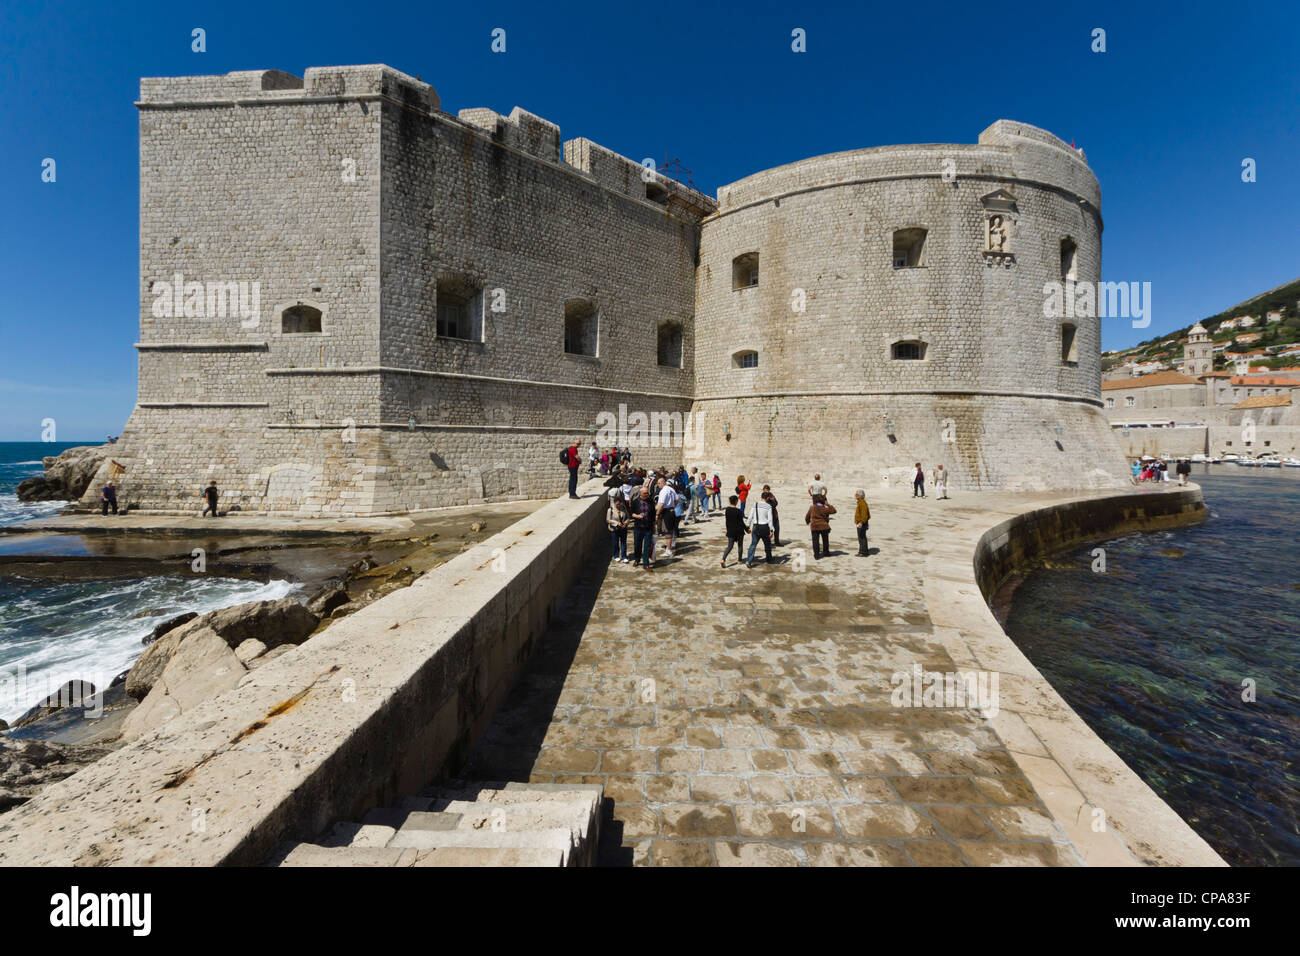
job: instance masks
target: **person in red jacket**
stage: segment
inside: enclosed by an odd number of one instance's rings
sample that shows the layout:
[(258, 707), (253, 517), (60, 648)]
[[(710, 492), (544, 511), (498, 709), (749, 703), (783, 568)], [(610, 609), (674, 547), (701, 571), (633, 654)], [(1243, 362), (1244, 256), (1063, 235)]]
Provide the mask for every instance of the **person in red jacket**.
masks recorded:
[(580, 439), (575, 439), (567, 451), (567, 466), (569, 473), (568, 495), (572, 500), (579, 497), (576, 492), (578, 477), (578, 470), (580, 466), (580, 456), (579, 451)]
[(745, 476), (741, 475), (737, 480), (736, 491), (741, 509), (744, 510), (747, 500), (748, 494), (751, 488), (751, 484), (746, 482)]

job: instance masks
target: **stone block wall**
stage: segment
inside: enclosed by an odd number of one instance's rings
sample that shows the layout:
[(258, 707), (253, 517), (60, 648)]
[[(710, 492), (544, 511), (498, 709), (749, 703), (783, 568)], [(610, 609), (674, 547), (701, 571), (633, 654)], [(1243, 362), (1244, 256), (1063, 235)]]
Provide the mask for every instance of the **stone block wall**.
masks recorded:
[[(1045, 281), (1061, 279), (1061, 242), (1076, 243), (1075, 278), (1100, 278), (1100, 194), (1082, 155), (1045, 131), (1003, 120), (987, 128), (977, 144), (885, 147), (821, 156), (754, 175), (721, 189), (718, 203), (586, 139), (563, 141), (556, 125), (517, 106), (507, 117), (483, 107), (444, 113), (433, 87), (387, 66), (309, 68), (302, 79), (276, 70), (141, 81), (141, 314), (139, 403), (115, 450), (125, 499), (146, 508), (188, 509), (206, 481), (216, 479), (227, 503), (248, 510), (348, 514), (432, 508), (489, 498), (553, 494), (564, 486), (557, 450), (619, 414), (696, 413), (701, 433), (689, 448), (639, 448), (637, 460), (654, 466), (692, 459), (782, 480), (871, 460), (873, 470), (900, 476), (914, 460), (947, 462), (956, 488), (1099, 486), (1124, 476), (1119, 453), (1099, 411), (1099, 320), (1075, 318), (1075, 356), (1063, 356), (1061, 319), (1043, 317)], [(469, 335), (437, 335), (439, 298), (464, 305)], [(925, 230), (919, 261), (894, 268), (896, 230)], [(760, 282), (736, 289), (733, 261), (756, 252)], [(988, 251), (989, 216), (1008, 218), (1007, 248)], [(568, 331), (595, 355), (566, 350), (566, 311), (595, 318)], [(672, 329), (681, 367), (659, 365), (659, 337)], [(924, 350), (918, 360), (895, 358), (897, 344)], [(757, 354), (757, 367), (742, 367), (743, 350)], [(177, 284), (176, 302), (159, 292)]]
[[(1061, 280), (1061, 243), (1076, 243), (1075, 279), (1100, 279), (1100, 202), (1095, 180), (1078, 154), (1042, 130), (999, 122), (974, 146), (891, 147), (833, 154), (763, 172), (720, 190), (720, 212), (705, 221), (697, 277), (696, 408), (705, 420), (706, 456), (725, 464), (760, 461), (773, 481), (864, 459), (883, 471), (944, 460), (957, 487), (1097, 487), (1118, 481), (1122, 462), (1100, 410), (1100, 320), (1044, 317), (1045, 283)], [(906, 229), (926, 230), (918, 266), (895, 268), (894, 233)], [(1008, 254), (986, 254), (987, 219), (996, 212), (1012, 217)], [(737, 257), (758, 253), (759, 284), (737, 286), (732, 269)], [(1062, 355), (1062, 321), (1076, 324), (1075, 360)], [(920, 360), (895, 358), (895, 344), (916, 344), (922, 351)], [(758, 364), (747, 368), (738, 357), (756, 351)], [(886, 441), (889, 422), (895, 424), (896, 442)]]
[[(219, 76), (141, 80), (141, 313), (139, 402), (114, 451), (123, 499), (146, 509), (190, 510), (209, 479), (222, 488), (222, 506), (259, 511), (349, 514), (441, 507), (483, 499), (554, 495), (566, 486), (557, 451), (575, 438), (590, 441), (602, 415), (619, 409), (688, 413), (693, 396), (694, 273), (701, 218), (713, 201), (671, 182), (648, 190), (637, 164), (583, 140), (567, 164), (558, 126), (517, 107), (507, 117), (481, 108), (446, 114), (433, 87), (385, 66), (310, 68), (301, 79), (279, 71), (245, 71)], [(438, 280), (475, 292), (478, 324), (473, 342), (436, 335)], [(597, 313), (595, 356), (565, 354), (565, 305), (570, 299), (590, 303)], [(657, 334), (664, 322), (682, 330), (681, 367), (657, 365)], [(320, 331), (286, 331), (281, 315), (306, 305), (319, 318)], [(636, 458), (648, 464), (676, 464), (680, 455), (645, 448)], [(178, 301), (160, 297), (161, 283), (178, 286)]]

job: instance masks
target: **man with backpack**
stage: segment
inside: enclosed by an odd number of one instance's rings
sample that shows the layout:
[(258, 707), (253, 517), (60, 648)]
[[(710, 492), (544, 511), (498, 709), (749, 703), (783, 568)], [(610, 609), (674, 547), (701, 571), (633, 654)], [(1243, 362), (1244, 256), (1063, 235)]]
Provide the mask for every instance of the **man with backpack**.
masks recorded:
[(568, 498), (575, 499), (579, 497), (576, 492), (580, 462), (579, 449), (580, 439), (574, 439), (573, 443), (566, 449), (561, 451), (560, 460), (569, 470)]

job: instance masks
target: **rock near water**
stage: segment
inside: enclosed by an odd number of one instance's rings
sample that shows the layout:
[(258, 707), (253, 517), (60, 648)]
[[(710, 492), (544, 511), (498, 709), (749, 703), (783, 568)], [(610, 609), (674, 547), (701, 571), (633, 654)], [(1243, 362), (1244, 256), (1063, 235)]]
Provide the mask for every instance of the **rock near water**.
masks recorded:
[(144, 700), (183, 643), (201, 632), (211, 632), (224, 641), (231, 651), (250, 639), (257, 639), (270, 650), (282, 644), (295, 645), (306, 639), (319, 623), (319, 617), (290, 597), (274, 601), (251, 602), (222, 609), (185, 621), (178, 626), (161, 634), (148, 645), (127, 676), (126, 691), (133, 699)]
[(92, 746), (57, 744), (38, 741), (14, 741), (0, 738), (0, 812), (24, 803), (49, 784), (62, 780), (103, 756), (111, 748)]
[(43, 459), (44, 475), (27, 479), (18, 485), (16, 490), (19, 501), (77, 500), (85, 493), (103, 461), (110, 456), (112, 445), (79, 446), (68, 449), (57, 456), (48, 456)]

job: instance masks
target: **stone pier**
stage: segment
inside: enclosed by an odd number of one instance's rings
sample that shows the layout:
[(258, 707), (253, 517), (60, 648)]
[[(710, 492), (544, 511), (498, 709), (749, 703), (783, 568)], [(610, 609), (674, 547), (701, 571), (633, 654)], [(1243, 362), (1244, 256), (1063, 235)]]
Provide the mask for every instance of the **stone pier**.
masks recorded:
[[(608, 799), (601, 862), (618, 865), (1223, 865), (1217, 855), (1082, 722), (1008, 639), (987, 607), (984, 593), (1017, 564), (1047, 551), (1109, 534), (1188, 523), (1204, 514), (1198, 489), (1084, 496), (959, 494), (944, 502), (866, 487), (871, 505), (870, 557), (856, 557), (850, 487), (833, 487), (832, 556), (814, 562), (803, 518), (809, 499), (804, 488), (777, 488), (783, 544), (773, 565), (718, 567), (725, 539), (720, 515), (686, 527), (677, 552), (649, 573), (606, 561), (602, 540), (554, 624), (468, 761), (464, 777), (603, 785)], [(891, 676), (922, 671), (998, 673), (998, 706), (988, 720), (973, 707), (893, 706)]]

